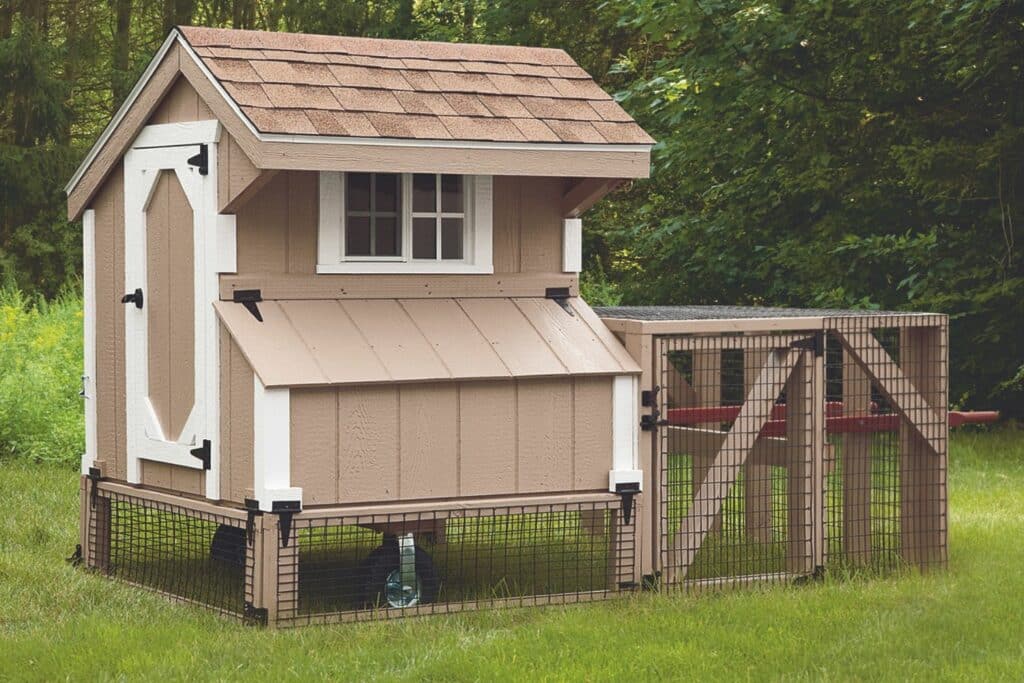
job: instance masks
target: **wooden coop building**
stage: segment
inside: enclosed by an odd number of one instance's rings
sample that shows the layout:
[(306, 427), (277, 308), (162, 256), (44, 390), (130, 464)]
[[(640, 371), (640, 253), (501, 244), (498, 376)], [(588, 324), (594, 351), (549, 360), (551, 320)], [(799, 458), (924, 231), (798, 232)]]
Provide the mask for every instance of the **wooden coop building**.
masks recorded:
[(642, 585), (693, 586), (810, 576), (830, 561), (942, 563), (945, 555), (946, 322), (943, 316), (684, 308), (592, 310), (579, 296), (581, 214), (624, 181), (648, 176), (651, 139), (563, 50), (365, 39), (182, 27), (172, 32), (67, 187), (69, 215), (84, 226), (86, 452), (82, 459), (81, 552), (86, 567), (247, 620), (282, 625), (457, 610), (492, 604), (544, 604), (606, 597)]

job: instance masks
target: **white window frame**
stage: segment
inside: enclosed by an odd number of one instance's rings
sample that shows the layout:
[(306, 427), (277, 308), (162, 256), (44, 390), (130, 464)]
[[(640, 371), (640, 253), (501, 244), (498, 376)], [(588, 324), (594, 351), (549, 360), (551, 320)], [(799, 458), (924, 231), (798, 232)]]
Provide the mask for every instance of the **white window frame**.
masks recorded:
[[(492, 239), (492, 211), (493, 181), (491, 176), (463, 175), (464, 208), (463, 219), (463, 260), (440, 259), (441, 231), (438, 224), (437, 259), (412, 259), (412, 174), (401, 173), (401, 203), (402, 255), (398, 257), (346, 257), (345, 252), (345, 178), (343, 172), (324, 171), (319, 173), (319, 212), (317, 273), (322, 274), (493, 274)], [(424, 214), (429, 217), (460, 217), (457, 213), (438, 213)], [(440, 202), (440, 178), (438, 178), (437, 195)]]

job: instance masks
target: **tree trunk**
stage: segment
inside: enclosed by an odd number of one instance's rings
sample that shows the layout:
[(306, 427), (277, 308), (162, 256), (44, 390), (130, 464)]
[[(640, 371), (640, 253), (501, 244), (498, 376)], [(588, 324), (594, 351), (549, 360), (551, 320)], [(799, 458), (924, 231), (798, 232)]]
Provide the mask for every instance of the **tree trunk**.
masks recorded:
[(115, 29), (113, 39), (113, 51), (111, 80), (112, 102), (112, 113), (117, 111), (128, 92), (127, 79), (130, 63), (130, 27), (132, 11), (132, 0), (113, 0), (115, 15)]

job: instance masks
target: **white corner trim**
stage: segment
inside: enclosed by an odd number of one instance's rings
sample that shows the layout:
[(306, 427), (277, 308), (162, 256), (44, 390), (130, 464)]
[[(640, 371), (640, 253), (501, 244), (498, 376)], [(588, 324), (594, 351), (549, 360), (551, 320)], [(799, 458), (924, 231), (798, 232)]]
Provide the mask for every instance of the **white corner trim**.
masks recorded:
[(470, 237), (470, 247), (474, 252), (473, 265), (482, 273), (493, 274), (493, 177), (489, 175), (478, 175), (472, 177), (472, 196), (470, 210), (473, 222), (473, 228)]
[(563, 272), (572, 273), (579, 273), (582, 269), (582, 218), (565, 218), (563, 222)]
[(217, 258), (216, 269), (218, 273), (237, 273), (237, 241), (236, 218), (235, 214), (218, 214), (216, 220), (216, 240)]
[(612, 395), (613, 410), (612, 417), (612, 469), (609, 475), (609, 488), (614, 492), (616, 483), (642, 483), (642, 472), (640, 472), (638, 457), (639, 448), (638, 381), (634, 375), (618, 375), (613, 378)]
[(95, 210), (87, 209), (82, 215), (83, 235), (83, 298), (84, 370), (82, 378), (82, 394), (84, 402), (85, 422), (85, 449), (81, 461), (81, 472), (84, 476), (95, 463), (98, 449), (97, 421), (96, 372), (96, 284), (95, 261)]
[(341, 219), (344, 203), (344, 182), (342, 173), (334, 171), (321, 171), (319, 175), (318, 250), (317, 263), (322, 265), (318, 265), (317, 272), (321, 272), (320, 267), (336, 264), (340, 261), (342, 255), (341, 246), (341, 234), (342, 230)]
[(290, 486), (290, 390), (286, 388), (266, 388), (254, 374), (253, 416), (254, 434), (253, 452), (254, 470), (254, 494), (262, 511), (272, 511), (274, 501), (301, 501), (302, 489)]
[(214, 144), (220, 141), (221, 125), (218, 119), (170, 123), (166, 124), (154, 124), (143, 127), (130, 146), (134, 149), (158, 147), (188, 146), (202, 144)]

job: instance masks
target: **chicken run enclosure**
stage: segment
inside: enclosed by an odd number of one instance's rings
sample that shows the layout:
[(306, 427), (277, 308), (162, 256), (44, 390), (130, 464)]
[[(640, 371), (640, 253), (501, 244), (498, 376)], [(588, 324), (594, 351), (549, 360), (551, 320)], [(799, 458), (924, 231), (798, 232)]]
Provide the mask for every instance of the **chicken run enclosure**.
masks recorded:
[(542, 605), (599, 599), (639, 590), (702, 589), (762, 582), (801, 581), (838, 567), (860, 570), (942, 566), (946, 559), (947, 427), (990, 416), (947, 412), (947, 319), (942, 315), (727, 307), (591, 308), (580, 295), (583, 213), (626, 181), (649, 176), (653, 139), (563, 50), (176, 27), (67, 185), (69, 219), (83, 221), (85, 451), (81, 465), (80, 560), (99, 573), (250, 622), (282, 626), (464, 610), (489, 605)]
[(83, 479), (83, 514), (87, 517), (86, 564), (109, 575), (252, 622), (286, 625), (456, 611), (488, 605), (533, 605), (584, 601), (646, 588), (696, 590), (763, 582), (799, 581), (836, 568), (878, 570), (941, 566), (946, 560), (946, 428), (985, 416), (946, 412), (946, 318), (938, 315), (699, 307), (597, 309), (642, 368), (639, 427), (646, 491), (329, 507), (267, 512), (231, 507), (96, 479)]

